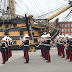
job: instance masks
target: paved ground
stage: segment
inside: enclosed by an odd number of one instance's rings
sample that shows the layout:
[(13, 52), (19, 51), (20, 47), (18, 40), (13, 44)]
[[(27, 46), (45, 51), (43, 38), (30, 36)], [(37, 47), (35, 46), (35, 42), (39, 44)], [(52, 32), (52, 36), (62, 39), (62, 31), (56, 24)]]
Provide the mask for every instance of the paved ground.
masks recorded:
[(68, 62), (70, 61), (65, 59), (66, 58), (62, 58), (58, 56), (57, 55), (57, 50), (56, 49), (52, 49), (50, 52), (51, 56), (51, 62), (49, 63), (45, 62), (47, 61), (43, 59), (40, 54), (40, 50), (38, 50), (35, 52), (33, 52), (29, 53), (30, 57), (30, 62), (27, 64), (23, 63), (25, 62), (25, 59), (23, 57), (23, 51), (13, 51), (12, 54), (13, 52), (13, 57), (11, 57), (7, 63), (5, 65), (1, 64), (1, 53), (0, 56), (0, 72), (72, 72), (72, 62)]

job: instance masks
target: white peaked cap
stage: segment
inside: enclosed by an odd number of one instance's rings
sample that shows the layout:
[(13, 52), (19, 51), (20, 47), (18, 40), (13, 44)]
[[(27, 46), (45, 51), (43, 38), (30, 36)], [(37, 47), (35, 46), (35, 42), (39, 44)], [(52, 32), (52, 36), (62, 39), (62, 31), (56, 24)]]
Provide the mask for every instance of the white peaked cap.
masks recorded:
[(44, 38), (47, 36), (45, 35), (40, 36), (43, 38)]
[(43, 38), (44, 36), (45, 35), (40, 36)]
[(51, 37), (50, 34), (47, 34), (47, 37)]
[(64, 35), (61, 36), (64, 37)]
[(7, 37), (8, 36), (4, 36), (5, 40)]
[(49, 37), (46, 35), (44, 35), (44, 37)]
[(9, 38), (7, 36), (3, 37), (5, 38), (5, 40)]
[(4, 36), (5, 39), (7, 36)]
[(6, 41), (5, 37), (4, 39), (3, 37), (2, 40)]
[(59, 39), (59, 36), (58, 36), (55, 38)]
[(60, 34), (59, 37), (62, 37)]
[(65, 37), (69, 37), (68, 33), (67, 35), (66, 33)]
[(70, 35), (69, 38), (72, 38)]
[(24, 38), (25, 37), (29, 37), (28, 34), (25, 34)]

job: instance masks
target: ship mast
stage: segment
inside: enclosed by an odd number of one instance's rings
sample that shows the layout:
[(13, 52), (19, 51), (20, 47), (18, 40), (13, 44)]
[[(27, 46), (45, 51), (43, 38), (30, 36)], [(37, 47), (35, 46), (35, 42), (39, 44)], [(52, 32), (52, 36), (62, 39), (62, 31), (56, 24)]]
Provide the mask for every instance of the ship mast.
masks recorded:
[(10, 0), (11, 2), (10, 1), (11, 5), (10, 3), (11, 11), (11, 18), (14, 18), (15, 14), (14, 2), (14, 0)]

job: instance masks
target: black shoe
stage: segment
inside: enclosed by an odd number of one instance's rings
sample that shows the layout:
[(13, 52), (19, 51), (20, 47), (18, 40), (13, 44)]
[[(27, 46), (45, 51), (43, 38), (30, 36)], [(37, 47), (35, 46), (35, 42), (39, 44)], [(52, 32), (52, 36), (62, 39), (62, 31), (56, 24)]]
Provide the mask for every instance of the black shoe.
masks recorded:
[(28, 63), (30, 62), (25, 62)]
[(68, 58), (65, 59), (68, 60)]

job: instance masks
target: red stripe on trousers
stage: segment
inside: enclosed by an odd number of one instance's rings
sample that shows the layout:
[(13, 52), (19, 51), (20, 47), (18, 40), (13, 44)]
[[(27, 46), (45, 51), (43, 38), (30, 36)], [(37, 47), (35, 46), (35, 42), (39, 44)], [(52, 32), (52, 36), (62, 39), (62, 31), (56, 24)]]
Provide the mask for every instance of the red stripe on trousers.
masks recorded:
[(48, 62), (50, 62), (49, 51), (48, 49)]
[(28, 54), (26, 49), (26, 62), (28, 62)]
[(70, 61), (72, 61), (72, 57), (71, 50), (70, 51)]
[(61, 56), (61, 49), (60, 47), (59, 55)]

